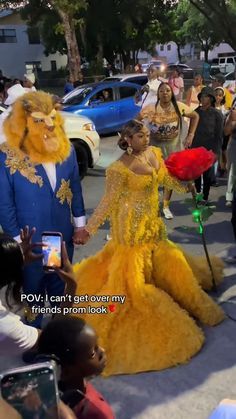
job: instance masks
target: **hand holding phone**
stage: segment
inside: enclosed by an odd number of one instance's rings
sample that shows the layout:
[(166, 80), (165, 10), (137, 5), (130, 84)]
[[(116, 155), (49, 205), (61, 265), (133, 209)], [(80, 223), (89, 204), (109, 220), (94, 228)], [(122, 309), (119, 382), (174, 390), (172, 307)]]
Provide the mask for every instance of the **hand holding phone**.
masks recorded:
[(59, 419), (58, 409), (59, 395), (57, 384), (56, 371), (55, 363), (49, 362), (36, 364), (18, 368), (4, 372), (1, 376), (1, 397), (16, 410), (20, 414), (23, 419), (29, 419), (35, 417), (43, 418), (50, 417), (50, 412), (53, 412), (53, 419)]
[(48, 272), (53, 271), (57, 268), (61, 268), (62, 266), (62, 234), (58, 232), (43, 232), (42, 234), (43, 250), (43, 269)]

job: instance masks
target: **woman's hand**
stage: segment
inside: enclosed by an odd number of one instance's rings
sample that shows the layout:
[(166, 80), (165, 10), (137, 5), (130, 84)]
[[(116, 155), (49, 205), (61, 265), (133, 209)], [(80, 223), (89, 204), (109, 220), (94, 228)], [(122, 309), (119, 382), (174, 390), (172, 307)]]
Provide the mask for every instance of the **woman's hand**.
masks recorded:
[(73, 268), (68, 257), (68, 256), (65, 243), (63, 240), (62, 247), (62, 268), (54, 267), (55, 272), (56, 272), (61, 279), (66, 283), (69, 283), (76, 282), (75, 280), (75, 276), (73, 270)]
[(21, 241), (20, 245), (24, 256), (24, 263), (27, 264), (31, 263), (35, 261), (40, 260), (44, 257), (42, 253), (38, 254), (34, 253), (33, 250), (34, 249), (38, 247), (42, 248), (43, 244), (44, 243), (32, 243), (32, 237), (36, 231), (36, 228), (32, 228), (30, 232), (29, 226), (27, 226), (23, 229), (21, 229), (20, 234)]
[(183, 144), (185, 148), (186, 149), (190, 147), (191, 147), (194, 136), (193, 134), (188, 134), (185, 139), (183, 143)]
[(73, 242), (73, 243), (78, 245), (82, 244), (82, 245), (86, 244), (90, 237), (89, 233), (88, 232), (85, 228), (86, 227), (77, 227), (74, 229)]

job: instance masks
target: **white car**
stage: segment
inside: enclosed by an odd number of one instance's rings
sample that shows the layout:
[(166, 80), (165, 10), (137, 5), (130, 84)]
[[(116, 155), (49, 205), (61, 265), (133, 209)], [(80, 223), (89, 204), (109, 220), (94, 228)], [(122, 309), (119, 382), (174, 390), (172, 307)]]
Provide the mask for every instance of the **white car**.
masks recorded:
[[(67, 136), (73, 144), (76, 152), (79, 167), (80, 175), (81, 179), (86, 175), (88, 168), (92, 168), (98, 160), (100, 155), (100, 138), (98, 134), (92, 121), (88, 118), (84, 116), (77, 115), (66, 112), (61, 112), (65, 123), (65, 131)], [(0, 104), (0, 115), (6, 110), (6, 107)]]
[(141, 85), (141, 86), (145, 85), (148, 81), (147, 75), (142, 73), (132, 73), (128, 74), (116, 74), (113, 76), (107, 77), (101, 81), (105, 82), (117, 81), (124, 82), (129, 82)]

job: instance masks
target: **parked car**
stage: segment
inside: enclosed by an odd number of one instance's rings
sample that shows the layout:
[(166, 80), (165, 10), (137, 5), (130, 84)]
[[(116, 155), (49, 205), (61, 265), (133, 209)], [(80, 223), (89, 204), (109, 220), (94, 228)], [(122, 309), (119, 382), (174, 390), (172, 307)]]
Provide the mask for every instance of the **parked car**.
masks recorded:
[(159, 60), (152, 60), (148, 63), (146, 63), (141, 65), (143, 72), (145, 72), (146, 73), (148, 69), (151, 65), (153, 65), (158, 68), (161, 72), (162, 73), (164, 74), (166, 70), (166, 65), (163, 61)]
[(216, 73), (222, 72), (223, 74), (227, 74), (231, 72), (233, 72), (236, 67), (236, 56), (225, 56), (223, 57), (219, 57), (212, 60), (211, 65), (210, 74), (213, 75), (218, 74)]
[[(70, 114), (66, 112), (61, 112), (64, 119), (64, 123), (65, 131), (67, 136), (73, 144), (76, 152), (79, 167), (80, 175), (81, 179), (86, 175), (88, 168), (92, 168), (98, 160), (100, 155), (100, 139), (99, 135), (95, 129), (93, 122), (88, 118), (84, 116)], [(0, 114), (6, 110), (6, 108), (4, 105), (0, 105)]]
[(123, 125), (132, 119), (136, 117), (140, 110), (140, 107), (135, 104), (134, 97), (140, 90), (140, 85), (126, 82), (106, 82), (88, 84), (78, 87), (66, 95), (62, 100), (63, 109), (67, 112), (87, 116), (92, 120), (99, 134), (111, 133), (120, 130)]
[(172, 70), (177, 67), (180, 72), (182, 73), (184, 78), (189, 79), (193, 79), (194, 77), (194, 70), (190, 67), (188, 65), (179, 63), (180, 64), (170, 64), (167, 66), (167, 70), (168, 76)]
[(132, 73), (130, 74), (118, 74), (113, 76), (107, 77), (102, 81), (107, 82), (116, 81), (125, 82), (123, 81), (128, 82), (138, 84), (142, 86), (146, 84), (148, 82), (148, 78), (146, 74), (138, 73)]

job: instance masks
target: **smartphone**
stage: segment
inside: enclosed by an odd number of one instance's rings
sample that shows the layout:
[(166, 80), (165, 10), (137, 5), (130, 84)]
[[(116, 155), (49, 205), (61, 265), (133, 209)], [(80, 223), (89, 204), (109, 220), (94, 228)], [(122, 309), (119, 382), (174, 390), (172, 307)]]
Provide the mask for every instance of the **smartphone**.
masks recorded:
[(23, 419), (28, 419), (37, 418), (44, 419), (48, 418), (59, 419), (58, 407), (59, 397), (56, 374), (56, 364), (53, 362), (45, 362), (43, 363), (35, 364), (6, 371), (0, 374), (0, 386), (2, 398), (14, 408), (21, 415)]
[(46, 271), (54, 271), (54, 267), (62, 268), (62, 259), (61, 255), (62, 243), (62, 234), (58, 232), (43, 232), (42, 235), (42, 241), (43, 245), (42, 249), (43, 255), (43, 269)]

